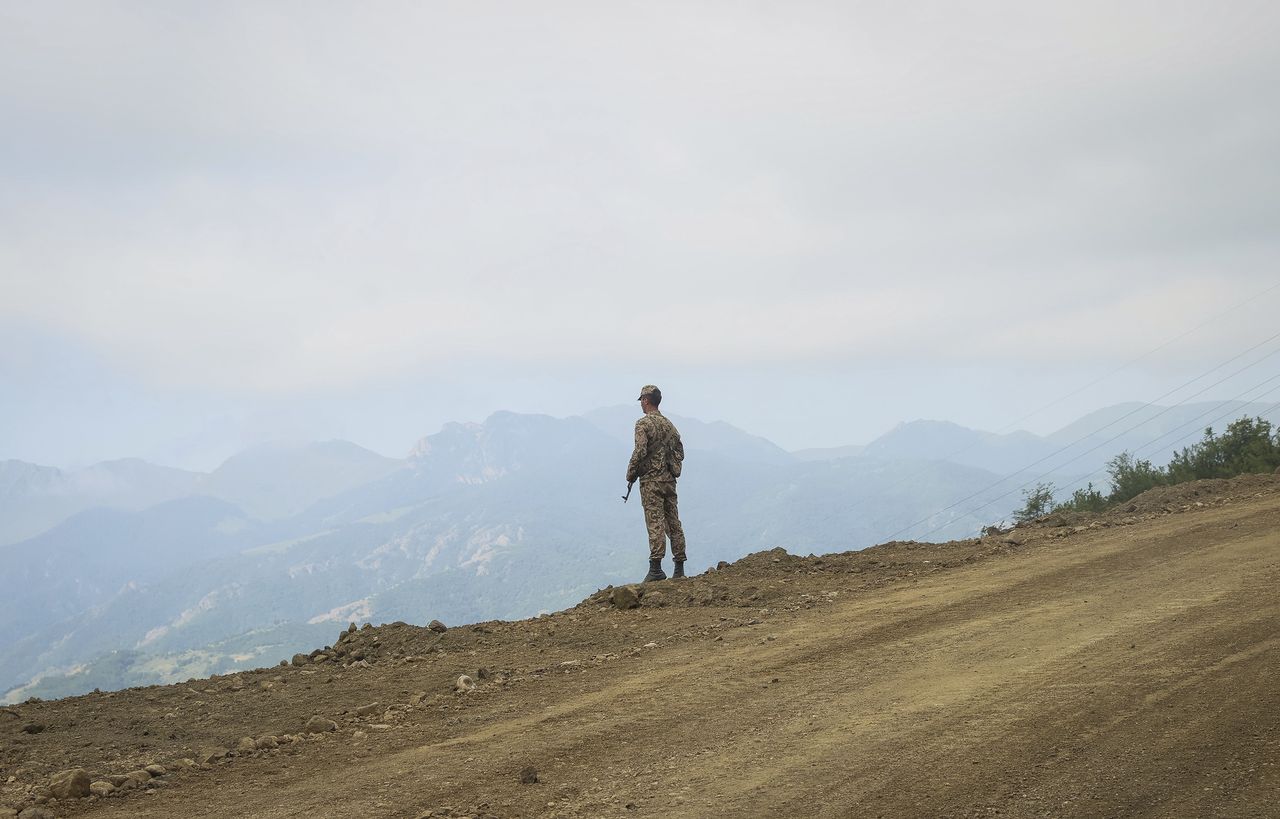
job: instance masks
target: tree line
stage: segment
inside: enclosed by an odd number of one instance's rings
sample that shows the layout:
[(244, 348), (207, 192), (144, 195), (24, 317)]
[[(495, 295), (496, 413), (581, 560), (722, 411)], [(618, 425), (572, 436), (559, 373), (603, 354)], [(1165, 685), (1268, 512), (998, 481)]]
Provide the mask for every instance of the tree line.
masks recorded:
[(1202, 440), (1175, 453), (1167, 465), (1159, 467), (1126, 451), (1109, 460), (1106, 466), (1110, 481), (1110, 491), (1104, 494), (1091, 483), (1074, 491), (1069, 499), (1058, 503), (1054, 498), (1055, 488), (1052, 483), (1040, 483), (1023, 493), (1024, 504), (1012, 514), (1016, 522), (1025, 523), (1052, 512), (1101, 512), (1127, 501), (1152, 488), (1211, 478), (1229, 478), (1244, 474), (1269, 473), (1280, 469), (1280, 435), (1270, 422), (1259, 417), (1240, 419), (1229, 424), (1220, 435), (1206, 427)]

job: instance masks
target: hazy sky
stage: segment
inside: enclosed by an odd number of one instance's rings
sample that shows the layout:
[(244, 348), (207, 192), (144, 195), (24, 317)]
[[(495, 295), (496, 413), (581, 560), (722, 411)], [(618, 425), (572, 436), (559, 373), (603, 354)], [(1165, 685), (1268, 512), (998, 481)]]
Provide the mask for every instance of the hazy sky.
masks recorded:
[[(0, 456), (68, 466), (129, 454), (204, 469), (255, 440), (343, 437), (395, 456), (448, 420), (480, 420), (496, 408), (567, 414), (632, 400), (643, 382), (663, 385), (671, 412), (729, 420), (791, 448), (866, 442), (901, 420), (937, 417), (996, 430), (1206, 321), (1206, 326), (1020, 425), (1043, 433), (1108, 402), (1151, 400), (1280, 329), (1280, 199), (1280, 8), (1274, 2), (646, 3), (3, 2), (0, 11)], [(1280, 370), (1276, 342), (1257, 351), (1258, 364), (1200, 398), (1230, 399)]]

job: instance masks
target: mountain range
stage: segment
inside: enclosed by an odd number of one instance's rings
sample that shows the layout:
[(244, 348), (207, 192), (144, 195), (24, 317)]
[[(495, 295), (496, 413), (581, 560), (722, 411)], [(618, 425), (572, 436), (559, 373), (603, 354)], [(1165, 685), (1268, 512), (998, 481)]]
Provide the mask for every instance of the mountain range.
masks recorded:
[[(404, 459), (389, 459), (345, 442), (259, 447), (234, 457), (210, 474), (186, 472), (134, 461), (115, 461), (72, 473), (13, 461), (0, 463), (0, 503), (7, 537), (28, 536), (0, 548), (0, 688), (10, 700), (181, 679), (276, 662), (351, 621), (460, 622), (516, 618), (563, 607), (606, 584), (634, 580), (644, 566), (643, 528), (639, 504), (620, 501), (636, 408), (622, 405), (568, 418), (498, 412), (482, 423), (452, 423), (418, 442)], [(1168, 448), (1198, 439), (1205, 416), (1272, 413), (1277, 405), (1210, 405), (1171, 408), (1115, 407), (1097, 412), (1050, 436), (986, 433), (935, 420), (905, 423), (865, 446), (793, 453), (730, 425), (673, 415), (689, 451), (680, 493), (692, 571), (774, 546), (799, 554), (861, 548), (891, 538), (956, 538), (971, 536), (1018, 505), (1018, 485), (1045, 472), (1062, 486), (1099, 475), (1106, 460), (1122, 449)]]

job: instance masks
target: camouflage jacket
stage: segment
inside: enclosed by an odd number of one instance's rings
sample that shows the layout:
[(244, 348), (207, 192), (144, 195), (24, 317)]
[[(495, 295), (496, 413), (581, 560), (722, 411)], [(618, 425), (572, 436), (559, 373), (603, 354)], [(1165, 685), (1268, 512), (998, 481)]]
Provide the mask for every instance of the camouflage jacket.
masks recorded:
[(655, 410), (639, 419), (635, 425), (635, 447), (627, 468), (626, 481), (675, 481), (681, 474), (684, 450), (679, 432), (670, 420)]

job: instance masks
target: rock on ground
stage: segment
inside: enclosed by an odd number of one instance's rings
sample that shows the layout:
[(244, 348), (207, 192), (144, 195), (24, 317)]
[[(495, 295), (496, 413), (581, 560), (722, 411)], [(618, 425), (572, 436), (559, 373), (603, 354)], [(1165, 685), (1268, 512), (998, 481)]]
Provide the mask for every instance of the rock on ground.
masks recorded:
[(92, 781), (87, 771), (82, 768), (77, 768), (56, 774), (52, 778), (49, 786), (51, 795), (55, 798), (62, 799), (80, 798), (89, 796)]
[(637, 608), (640, 604), (640, 596), (634, 586), (621, 586), (612, 590), (610, 600), (614, 607), (620, 609), (630, 609)]
[(304, 724), (304, 731), (308, 733), (319, 733), (332, 732), (337, 730), (337, 724), (332, 720), (317, 716), (313, 716)]

